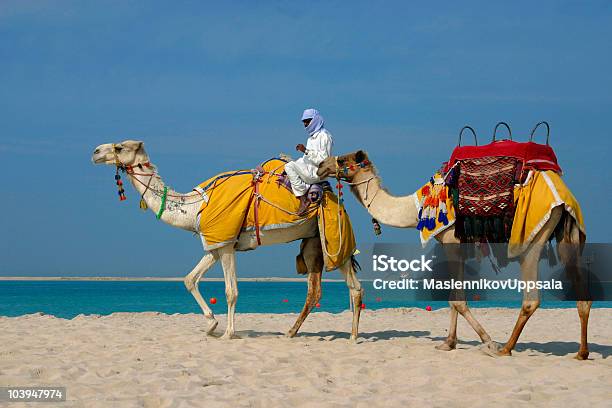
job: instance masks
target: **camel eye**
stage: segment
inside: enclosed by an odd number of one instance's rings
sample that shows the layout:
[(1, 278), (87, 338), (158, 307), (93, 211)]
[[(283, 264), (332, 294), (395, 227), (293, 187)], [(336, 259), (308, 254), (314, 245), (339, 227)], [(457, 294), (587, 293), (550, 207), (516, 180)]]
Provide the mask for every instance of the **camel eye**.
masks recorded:
[(116, 152), (120, 152), (123, 148), (124, 147), (118, 146), (114, 146), (114, 148)]

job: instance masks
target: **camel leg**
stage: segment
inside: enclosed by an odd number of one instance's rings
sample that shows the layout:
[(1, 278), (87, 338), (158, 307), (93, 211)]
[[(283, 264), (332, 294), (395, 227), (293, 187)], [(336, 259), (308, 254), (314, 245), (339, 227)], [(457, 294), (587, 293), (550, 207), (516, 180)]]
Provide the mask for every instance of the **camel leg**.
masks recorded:
[(321, 284), (323, 264), (323, 255), (319, 236), (313, 238), (303, 239), (303, 244), (301, 249), (302, 255), (308, 271), (308, 289), (305, 303), (301, 312), (292, 328), (287, 332), (286, 336), (291, 338), (295, 336), (306, 318), (320, 299), (321, 295)]
[[(562, 214), (560, 206), (552, 211), (548, 221), (536, 236), (531, 244), (521, 256), (520, 262), (521, 272), (521, 279), (526, 282), (537, 280), (538, 274), (538, 264), (542, 250), (545, 246), (548, 239), (553, 232)], [(530, 291), (524, 290), (523, 295), (522, 307), (516, 323), (509, 339), (503, 348), (494, 354), (502, 356), (510, 356), (515, 346), (526, 323), (539, 306), (540, 302), (539, 292), (536, 288)]]
[(491, 337), (489, 335), (478, 321), (472, 314), (467, 304), (467, 301), (449, 301), (451, 317), (450, 322), (449, 333), (445, 342), (440, 345), (436, 346), (436, 349), (444, 351), (449, 351), (456, 348), (457, 340), (457, 318), (458, 314), (461, 314), (479, 336), (483, 344), (487, 345), (492, 343)]
[[(457, 340), (457, 320), (458, 314), (462, 315), (478, 335), (484, 344), (491, 344), (491, 339), (487, 332), (472, 314), (467, 304), (464, 291), (454, 291), (451, 295), (451, 300), (449, 301), (450, 311), (450, 325), (447, 339), (435, 348), (444, 351), (449, 351), (456, 348)], [(459, 280), (463, 280), (464, 264), (460, 246), (454, 242), (451, 243), (454, 245), (445, 246), (444, 249), (447, 253), (447, 257), (450, 261), (449, 267), (451, 268), (451, 277)]]
[[(517, 342), (524, 327), (531, 316), (539, 306), (540, 302), (538, 289), (534, 289), (529, 292), (523, 291), (523, 299), (521, 309), (516, 323), (509, 339), (502, 349), (494, 353), (501, 356), (510, 356)], [(543, 245), (531, 245), (521, 257), (520, 263), (521, 271), (521, 279), (527, 282), (537, 279), (538, 271), (538, 263)]]
[(575, 358), (579, 360), (586, 360), (589, 354), (587, 334), (588, 330), (588, 322), (592, 301), (577, 301), (577, 308), (581, 323), (581, 337), (580, 348)]
[(435, 346), (436, 349), (444, 351), (448, 351), (452, 350), (456, 348), (457, 340), (457, 325), (458, 311), (454, 306), (452, 301), (449, 301), (450, 313), (450, 323), (448, 335), (445, 341), (441, 344)]
[(238, 296), (237, 278), (235, 260), (235, 251), (233, 247), (229, 246), (225, 246), (216, 250), (223, 268), (225, 284), (225, 290), (228, 308), (227, 317), (227, 327), (222, 339), (228, 339), (235, 338), (235, 308)]
[(184, 283), (188, 291), (192, 294), (199, 305), (208, 323), (206, 334), (210, 334), (214, 331), (218, 324), (218, 321), (216, 320), (212, 311), (200, 293), (198, 287), (199, 281), (204, 274), (214, 265), (217, 260), (213, 254), (211, 253), (205, 255), (189, 274), (184, 279)]
[(589, 354), (588, 345), (588, 321), (592, 302), (589, 295), (588, 290), (585, 286), (584, 281), (584, 277), (579, 267), (580, 251), (581, 253), (579, 238), (578, 236), (574, 237), (569, 236), (562, 241), (558, 247), (560, 257), (565, 265), (566, 273), (571, 279), (578, 297), (577, 306), (578, 314), (580, 318), (581, 326), (580, 348), (575, 358), (579, 360), (586, 360)]
[(491, 338), (485, 330), (480, 324), (477, 320), (472, 314), (468, 306), (467, 301), (459, 301), (454, 303), (454, 308), (463, 316), (473, 329), (479, 336), (482, 342), (486, 344), (491, 342)]
[(347, 285), (349, 288), (351, 302), (353, 315), (352, 330), (350, 339), (356, 341), (358, 336), (358, 329), (361, 310), (363, 293), (363, 289), (361, 288), (361, 284), (357, 278), (350, 259), (340, 267), (340, 272), (344, 275)]

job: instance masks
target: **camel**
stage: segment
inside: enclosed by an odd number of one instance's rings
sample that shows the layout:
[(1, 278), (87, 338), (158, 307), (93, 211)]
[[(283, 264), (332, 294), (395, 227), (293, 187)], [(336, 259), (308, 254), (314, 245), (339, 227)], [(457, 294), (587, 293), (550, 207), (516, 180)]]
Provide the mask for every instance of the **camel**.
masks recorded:
[[(382, 187), (379, 175), (365, 152), (361, 150), (350, 154), (326, 159), (319, 167), (318, 173), (319, 177), (336, 177), (348, 182), (352, 192), (373, 218), (386, 225), (402, 228), (416, 228), (418, 221), (418, 211), (414, 194), (400, 197), (392, 195)], [(456, 348), (457, 340), (457, 318), (460, 313), (476, 332), (484, 344), (483, 351), (492, 356), (510, 356), (526, 323), (540, 304), (538, 293), (533, 291), (529, 296), (524, 292), (521, 310), (509, 339), (503, 347), (492, 341), (490, 336), (472, 314), (465, 299), (449, 301), (450, 311), (450, 326), (447, 338), (436, 349), (448, 351)], [(538, 263), (541, 252), (557, 225), (562, 219), (563, 207), (556, 207), (552, 212), (549, 219), (534, 239), (532, 243), (519, 258), (522, 280), (536, 280), (538, 275)], [(560, 259), (565, 265), (567, 270), (575, 280), (580, 279), (577, 264), (580, 239), (577, 233), (564, 236), (558, 247)], [(592, 301), (577, 301), (577, 308), (581, 323), (580, 349), (575, 357), (580, 360), (586, 360), (589, 354), (587, 338), (588, 320)], [(454, 225), (436, 235), (436, 239), (442, 243), (460, 243), (454, 233)], [(458, 245), (453, 245), (444, 249), (458, 252), (449, 254), (461, 260)], [(463, 278), (463, 263), (459, 263), (454, 275)]]
[[(144, 149), (144, 143), (140, 141), (127, 140), (116, 144), (102, 144), (94, 150), (92, 160), (94, 164), (112, 165), (125, 171), (129, 180), (137, 191), (148, 208), (158, 214), (158, 218), (168, 225), (198, 234), (200, 233), (196, 216), (202, 202), (202, 196), (196, 191), (183, 194), (176, 192), (165, 185)], [(245, 251), (255, 249), (258, 245), (254, 234), (242, 233), (236, 244), (223, 246), (204, 255), (195, 267), (184, 279), (184, 284), (201, 308), (207, 323), (206, 333), (211, 335), (219, 324), (212, 311), (200, 293), (198, 286), (199, 281), (216, 262), (220, 261), (223, 269), (228, 310), (227, 315), (228, 323), (222, 339), (235, 338), (235, 308), (238, 296), (235, 256), (236, 251)], [(295, 336), (303, 322), (319, 300), (321, 295), (321, 277), (324, 264), (321, 242), (318, 230), (317, 217), (311, 217), (308, 221), (291, 227), (266, 231), (261, 237), (261, 245), (272, 245), (290, 242), (301, 239), (301, 251), (297, 259), (298, 268), (307, 273), (308, 290), (304, 306), (294, 325), (286, 334), (289, 338)], [(350, 259), (338, 268), (343, 275), (349, 288), (353, 315), (351, 340), (357, 339), (362, 299), (362, 289)], [(164, 189), (167, 188), (166, 198), (162, 199)]]

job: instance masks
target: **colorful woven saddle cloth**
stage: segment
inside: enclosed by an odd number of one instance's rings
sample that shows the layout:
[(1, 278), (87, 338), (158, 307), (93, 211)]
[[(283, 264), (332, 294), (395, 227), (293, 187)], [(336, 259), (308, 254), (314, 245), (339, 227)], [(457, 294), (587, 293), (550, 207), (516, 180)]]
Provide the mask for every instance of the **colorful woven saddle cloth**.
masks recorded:
[[(563, 226), (564, 233), (571, 234), (578, 233), (584, 238), (587, 237), (581, 208), (578, 202), (557, 172), (549, 170), (545, 171), (536, 171), (532, 170), (527, 175), (525, 180), (520, 184), (513, 185), (513, 201), (514, 215), (508, 240), (508, 257), (513, 258), (519, 256), (531, 243), (550, 217), (552, 210), (559, 206), (563, 206), (566, 220)], [(455, 215), (455, 206), (452, 188), (445, 184), (441, 174), (436, 174), (430, 181), (417, 191), (414, 195), (419, 213), (419, 225), (421, 244), (426, 245), (429, 240), (453, 225), (458, 229), (460, 217)]]
[(453, 152), (449, 161), (445, 167), (445, 179), (453, 199), (453, 203), (457, 212), (456, 235), (462, 242), (509, 242), (515, 209), (514, 202), (514, 185), (523, 181), (530, 170), (561, 172), (556, 156), (551, 146), (529, 142), (523, 143), (510, 140), (501, 140), (482, 146), (458, 146)]
[(512, 157), (493, 157), (478, 158), (461, 160), (451, 171), (447, 178), (447, 183), (451, 188), (451, 193), (457, 214), (457, 222), (455, 230), (456, 235), (462, 242), (475, 242), (485, 240), (489, 242), (507, 242), (510, 236), (514, 214), (514, 186), (520, 177), (517, 173), (518, 161)]
[[(328, 252), (331, 256), (326, 257), (326, 267), (334, 269), (344, 261), (348, 252), (352, 255), (355, 247), (352, 228), (343, 206), (339, 204), (328, 183), (324, 182), (313, 186), (309, 192), (312, 197), (310, 205), (303, 214), (298, 214), (300, 203), (286, 183), (286, 178), (283, 173), (286, 161), (279, 159), (272, 159), (263, 163), (255, 169), (226, 172), (215, 176), (198, 185), (194, 190), (202, 194), (203, 202), (198, 213), (198, 223), (205, 249), (211, 250), (236, 242), (241, 233), (254, 233), (259, 244), (260, 237), (270, 230), (285, 228), (301, 224), (314, 217), (319, 217), (321, 236), (328, 239), (330, 248)], [(342, 243), (339, 239), (342, 231)]]

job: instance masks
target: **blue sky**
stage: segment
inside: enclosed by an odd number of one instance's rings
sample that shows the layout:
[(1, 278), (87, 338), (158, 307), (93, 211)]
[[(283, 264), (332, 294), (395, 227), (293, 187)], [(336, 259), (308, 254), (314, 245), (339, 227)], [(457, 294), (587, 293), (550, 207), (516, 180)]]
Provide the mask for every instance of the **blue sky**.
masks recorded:
[[(249, 168), (306, 140), (299, 119), (303, 107), (318, 106), (335, 138), (335, 154), (365, 148), (379, 168), (386, 186), (395, 194), (409, 194), (419, 187), (449, 155), (456, 142), (457, 132), (466, 122), (477, 128), (482, 141), (488, 139), (497, 120), (511, 123), (516, 138), (524, 141), (535, 122), (546, 119), (552, 126), (551, 142), (565, 172), (565, 180), (584, 208), (589, 242), (609, 242), (610, 161), (612, 97), (612, 3), (605, 1), (575, 2), (437, 2), (433, 8), (422, 2), (354, 2), (314, 1), (306, 3), (267, 2), (133, 1), (0, 1), (0, 167), (3, 195), (0, 205), (1, 236), (0, 275), (184, 275), (203, 255), (198, 239), (157, 222), (152, 213), (142, 214), (130, 186), (127, 202), (118, 203), (112, 169), (91, 165), (91, 152), (96, 145), (130, 138), (144, 140), (149, 154), (167, 183), (184, 192), (213, 174), (230, 169)], [(239, 276), (293, 276), (296, 243), (244, 254), (238, 257)], [(375, 241), (366, 212), (349, 196), (347, 202), (359, 243)], [(418, 242), (414, 231), (383, 228), (382, 240), (389, 242)]]

